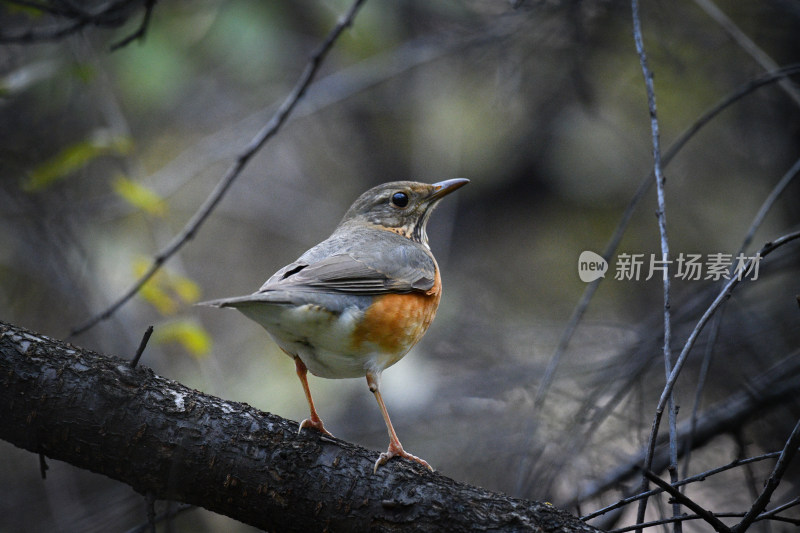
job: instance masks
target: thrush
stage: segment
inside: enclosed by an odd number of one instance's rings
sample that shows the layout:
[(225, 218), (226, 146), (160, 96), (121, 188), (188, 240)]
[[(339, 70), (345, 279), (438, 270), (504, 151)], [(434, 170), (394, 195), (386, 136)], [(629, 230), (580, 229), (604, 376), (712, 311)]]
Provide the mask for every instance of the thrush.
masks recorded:
[(389, 447), (376, 461), (373, 472), (393, 457), (403, 457), (433, 470), (426, 461), (405, 451), (393, 427), (380, 391), (381, 372), (402, 358), (422, 337), (434, 319), (442, 294), (442, 284), (438, 265), (429, 247), (426, 226), (432, 212), (442, 198), (468, 183), (467, 179), (452, 179), (433, 184), (405, 181), (387, 183), (368, 190), (353, 203), (331, 235), (274, 274), (253, 294), (204, 302), (203, 305), (234, 308), (264, 327), (279, 347), (293, 359), (309, 406), (310, 416), (301, 422), (300, 430), (310, 427), (330, 436), (316, 410), (307, 381), (307, 371), (322, 378), (351, 378), (364, 376), (377, 401), (389, 434)]

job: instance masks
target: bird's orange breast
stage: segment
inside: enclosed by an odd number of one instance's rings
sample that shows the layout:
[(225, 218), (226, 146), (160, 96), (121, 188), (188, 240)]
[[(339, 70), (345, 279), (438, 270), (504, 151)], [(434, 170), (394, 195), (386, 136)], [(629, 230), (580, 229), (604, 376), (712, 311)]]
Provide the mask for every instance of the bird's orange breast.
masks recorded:
[(388, 354), (395, 354), (396, 358), (390, 364), (395, 362), (420, 340), (434, 319), (441, 297), (441, 281), (437, 267), (434, 286), (427, 291), (401, 294), (389, 294), (377, 296), (367, 310), (352, 335), (353, 349), (360, 350), (369, 344)]

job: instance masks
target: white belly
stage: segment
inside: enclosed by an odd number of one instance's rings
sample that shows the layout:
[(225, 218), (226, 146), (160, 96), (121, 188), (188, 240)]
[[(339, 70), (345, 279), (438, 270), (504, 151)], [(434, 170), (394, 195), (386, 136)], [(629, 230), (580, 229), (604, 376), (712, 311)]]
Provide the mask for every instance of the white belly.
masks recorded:
[(353, 344), (351, 335), (356, 325), (363, 317), (363, 311), (357, 306), (349, 307), (339, 314), (332, 313), (319, 306), (308, 304), (299, 306), (279, 305), (262, 303), (245, 306), (237, 306), (238, 310), (264, 327), (279, 346), (291, 356), (298, 356), (312, 374), (326, 378), (340, 378), (363, 377), (367, 371), (379, 372), (394, 363), (404, 354), (384, 353), (376, 346), (371, 343), (361, 343), (357, 348)]

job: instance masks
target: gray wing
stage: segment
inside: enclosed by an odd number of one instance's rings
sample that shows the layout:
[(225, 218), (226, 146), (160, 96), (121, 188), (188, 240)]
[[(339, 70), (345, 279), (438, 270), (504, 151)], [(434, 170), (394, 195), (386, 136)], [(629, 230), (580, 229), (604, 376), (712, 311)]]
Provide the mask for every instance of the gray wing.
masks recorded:
[(283, 268), (266, 282), (258, 292), (312, 289), (310, 290), (359, 295), (373, 295), (393, 292), (398, 293), (428, 290), (433, 287), (435, 275), (435, 263), (430, 254), (420, 247), (405, 245), (390, 248), (383, 252), (369, 251), (352, 251), (327, 257), (315, 262), (307, 261), (302, 257), (297, 261)]
[[(350, 233), (344, 241), (338, 233), (309, 250), (294, 262), (286, 266), (270, 277), (258, 291), (250, 295), (221, 299), (198, 304), (219, 307), (244, 307), (260, 302), (283, 303), (296, 305), (311, 302), (333, 309), (349, 305), (367, 305), (369, 301), (360, 297), (389, 293), (405, 293), (415, 291), (427, 291), (433, 287), (435, 280), (435, 260), (427, 249), (401, 236), (388, 232), (381, 231), (381, 239), (392, 246), (383, 246), (380, 253), (370, 247), (369, 229), (354, 235)], [(341, 295), (349, 296), (342, 300)]]

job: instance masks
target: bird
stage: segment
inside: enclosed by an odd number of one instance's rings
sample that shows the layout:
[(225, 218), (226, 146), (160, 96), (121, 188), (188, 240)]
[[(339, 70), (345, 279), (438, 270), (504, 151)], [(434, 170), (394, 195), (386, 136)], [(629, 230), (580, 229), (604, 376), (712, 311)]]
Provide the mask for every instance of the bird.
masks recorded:
[(346, 378), (365, 377), (370, 391), (374, 394), (389, 434), (389, 447), (374, 464), (373, 474), (393, 457), (402, 457), (434, 471), (427, 461), (405, 451), (394, 429), (380, 391), (381, 374), (385, 369), (398, 362), (424, 335), (434, 318), (442, 295), (441, 274), (429, 245), (426, 227), (431, 214), (442, 198), (470, 182), (459, 177), (431, 184), (409, 181), (396, 181), (376, 186), (361, 194), (346, 212), (330, 236), (275, 273), (255, 292), (249, 295), (213, 300), (199, 304), (222, 308), (234, 308), (263, 327), (282, 351), (292, 358), (309, 407), (310, 416), (301, 422), (299, 430), (311, 428), (330, 436), (316, 410), (308, 384), (307, 372), (323, 378)]

